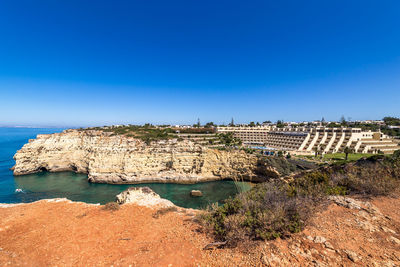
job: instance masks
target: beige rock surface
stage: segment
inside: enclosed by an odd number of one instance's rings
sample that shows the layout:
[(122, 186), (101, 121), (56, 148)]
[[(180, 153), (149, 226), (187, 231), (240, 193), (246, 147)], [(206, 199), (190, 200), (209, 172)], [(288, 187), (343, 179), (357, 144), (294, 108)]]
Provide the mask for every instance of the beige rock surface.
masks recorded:
[[(89, 181), (100, 183), (138, 183), (160, 181), (167, 182), (188, 183), (229, 178), (252, 180), (260, 179), (259, 175), (255, 174), (257, 159), (256, 155), (248, 154), (243, 151), (224, 151), (207, 148), (188, 140), (178, 141), (176, 139), (153, 142), (148, 145), (142, 141), (134, 138), (118, 135), (113, 136), (105, 132), (93, 130), (89, 131), (67, 130), (61, 133), (46, 135), (38, 135), (36, 139), (32, 139), (17, 152), (14, 157), (16, 163), (13, 169), (15, 176), (43, 171), (74, 171), (88, 174)], [(276, 174), (275, 169), (269, 168), (268, 173)]]
[(116, 196), (116, 202), (119, 204), (135, 204), (139, 206), (151, 207), (162, 208), (174, 207), (175, 205), (171, 201), (162, 198), (156, 193), (148, 187), (132, 187), (125, 190)]

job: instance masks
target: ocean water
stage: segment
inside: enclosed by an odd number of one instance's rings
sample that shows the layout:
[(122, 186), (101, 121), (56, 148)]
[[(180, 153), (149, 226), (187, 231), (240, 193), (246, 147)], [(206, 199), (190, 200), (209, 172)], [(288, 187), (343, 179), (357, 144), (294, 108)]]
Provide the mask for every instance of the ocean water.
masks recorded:
[[(247, 183), (235, 183), (232, 181), (221, 181), (207, 182), (195, 184), (176, 184), (154, 183), (135, 185), (123, 185), (93, 184), (87, 182), (87, 175), (70, 172), (53, 173), (45, 172), (14, 177), (10, 169), (15, 163), (12, 156), (30, 139), (35, 138), (37, 134), (43, 134), (59, 132), (64, 129), (30, 128), (0, 128), (0, 203), (12, 203), (31, 202), (42, 199), (53, 198), (60, 198), (64, 197), (74, 201), (82, 201), (88, 203), (98, 203), (103, 204), (115, 200), (115, 196), (122, 191), (132, 186), (148, 186), (162, 197), (170, 200), (178, 206), (190, 208), (206, 208), (209, 204), (217, 202), (221, 203), (226, 199), (238, 193), (238, 186), (242, 190), (246, 190), (251, 186)], [(203, 191), (203, 197), (194, 197), (190, 196), (190, 191), (194, 189)], [(16, 189), (22, 189), (22, 192), (16, 192)]]

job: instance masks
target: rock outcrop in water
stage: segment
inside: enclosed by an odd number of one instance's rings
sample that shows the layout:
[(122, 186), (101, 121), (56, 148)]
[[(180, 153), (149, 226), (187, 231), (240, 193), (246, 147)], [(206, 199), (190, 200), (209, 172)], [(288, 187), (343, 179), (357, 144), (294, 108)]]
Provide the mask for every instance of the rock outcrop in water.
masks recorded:
[(90, 182), (124, 184), (122, 183), (164, 182), (189, 183), (230, 178), (253, 181), (261, 181), (271, 177), (279, 177), (279, 172), (273, 166), (261, 166), (261, 172), (258, 156), (240, 151), (224, 151), (207, 148), (188, 140), (179, 141), (175, 139), (158, 141), (147, 144), (141, 140), (121, 135), (113, 135), (108, 132), (93, 130), (82, 131), (76, 130), (67, 130), (61, 133), (46, 135), (38, 135), (36, 139), (31, 140), (20, 149), (14, 156), (16, 163), (13, 169), (15, 176), (43, 171), (57, 172), (64, 171), (73, 171), (81, 173), (87, 173)]
[(176, 206), (170, 201), (166, 199), (161, 198), (158, 194), (148, 187), (131, 187), (116, 196), (116, 202), (119, 204), (135, 204), (140, 206), (153, 207), (163, 208)]

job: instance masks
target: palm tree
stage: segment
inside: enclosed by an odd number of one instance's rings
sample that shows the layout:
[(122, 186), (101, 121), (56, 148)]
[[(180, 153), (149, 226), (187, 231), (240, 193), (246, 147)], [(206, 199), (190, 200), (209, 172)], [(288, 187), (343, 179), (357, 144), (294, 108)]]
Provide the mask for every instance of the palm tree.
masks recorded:
[(346, 146), (343, 151), (345, 154), (345, 159), (347, 162), (348, 158), (348, 154), (353, 153), (353, 149), (347, 146)]

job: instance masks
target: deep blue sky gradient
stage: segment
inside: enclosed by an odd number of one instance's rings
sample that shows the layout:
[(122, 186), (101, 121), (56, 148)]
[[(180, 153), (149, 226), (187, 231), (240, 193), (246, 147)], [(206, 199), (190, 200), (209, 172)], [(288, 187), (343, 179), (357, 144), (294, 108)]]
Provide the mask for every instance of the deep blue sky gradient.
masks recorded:
[(341, 115), (355, 119), (377, 119), (387, 115), (400, 116), (400, 1), (388, 1), (233, 1), (81, 1), (26, 1), (0, 0), (0, 125), (82, 126), (127, 123), (195, 123), (199, 117), (202, 122), (211, 121), (228, 123), (232, 117), (238, 122), (273, 120), (297, 121), (321, 119), (338, 120)]

